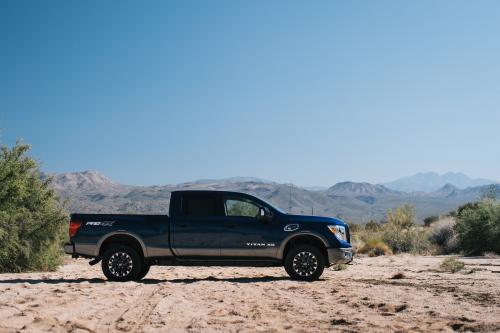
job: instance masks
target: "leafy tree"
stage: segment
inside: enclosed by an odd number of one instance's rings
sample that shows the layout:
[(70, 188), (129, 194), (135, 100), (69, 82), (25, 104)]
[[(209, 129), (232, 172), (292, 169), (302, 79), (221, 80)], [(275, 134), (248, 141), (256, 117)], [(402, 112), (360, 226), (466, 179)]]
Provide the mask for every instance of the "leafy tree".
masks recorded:
[(468, 255), (476, 255), (491, 251), (500, 253), (500, 203), (490, 200), (484, 200), (482, 201), (465, 205), (459, 208), (457, 222), (454, 227), (458, 237), (459, 247)]
[(42, 180), (36, 161), (26, 155), (31, 147), (18, 141), (15, 146), (10, 149), (3, 145), (0, 150), (0, 272), (17, 272), (33, 270), (54, 270), (60, 264), (62, 256), (61, 249), (67, 215), (60, 205), (57, 197), (50, 187), (50, 179)]

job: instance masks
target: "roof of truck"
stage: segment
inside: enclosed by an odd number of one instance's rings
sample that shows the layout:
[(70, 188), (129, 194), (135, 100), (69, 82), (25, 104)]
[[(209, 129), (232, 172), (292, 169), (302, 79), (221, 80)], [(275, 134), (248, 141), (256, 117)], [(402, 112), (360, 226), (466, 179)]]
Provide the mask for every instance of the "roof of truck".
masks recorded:
[(216, 193), (221, 194), (219, 193), (234, 194), (239, 194), (250, 195), (250, 194), (242, 192), (231, 191), (219, 190), (176, 190), (171, 192), (172, 193)]

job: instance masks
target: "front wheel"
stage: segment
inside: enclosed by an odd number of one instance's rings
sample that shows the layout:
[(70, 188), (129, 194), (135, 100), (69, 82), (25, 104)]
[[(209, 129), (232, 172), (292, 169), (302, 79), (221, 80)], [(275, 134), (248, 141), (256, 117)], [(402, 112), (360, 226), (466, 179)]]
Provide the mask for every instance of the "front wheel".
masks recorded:
[(287, 273), (292, 279), (306, 281), (313, 281), (318, 279), (322, 275), (325, 265), (325, 257), (317, 247), (310, 245), (299, 245), (289, 251), (285, 258), (284, 266)]
[(121, 245), (115, 245), (117, 246), (112, 246), (103, 254), (102, 267), (102, 271), (107, 278), (112, 281), (126, 281), (137, 280), (144, 271), (144, 259), (138, 254), (136, 250), (130, 247)]

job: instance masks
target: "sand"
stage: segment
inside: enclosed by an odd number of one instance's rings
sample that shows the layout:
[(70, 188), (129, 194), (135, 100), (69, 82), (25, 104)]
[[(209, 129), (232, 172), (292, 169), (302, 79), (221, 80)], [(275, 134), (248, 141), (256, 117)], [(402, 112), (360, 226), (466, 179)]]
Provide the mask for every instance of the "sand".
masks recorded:
[(429, 257), (400, 255), (374, 258), (356, 258), (354, 264), (341, 271), (326, 269), (321, 280), (313, 283), (290, 281), (283, 268), (183, 267), (153, 267), (144, 281), (123, 283), (107, 282), (100, 271), (100, 265), (90, 267), (84, 259), (75, 260), (69, 259), (57, 272), (47, 273), (0, 274), (0, 332), (238, 332), (436, 332), (491, 332), (500, 331), (500, 259), (477, 258), (462, 259), (466, 264), (465, 269), (454, 274), (436, 270), (444, 257)]

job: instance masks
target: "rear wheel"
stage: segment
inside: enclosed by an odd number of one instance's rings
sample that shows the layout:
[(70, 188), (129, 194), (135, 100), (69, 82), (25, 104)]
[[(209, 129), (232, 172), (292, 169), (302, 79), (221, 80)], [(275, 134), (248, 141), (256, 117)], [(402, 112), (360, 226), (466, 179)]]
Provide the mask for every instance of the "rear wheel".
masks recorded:
[[(107, 278), (112, 281), (129, 281), (138, 279), (141, 274), (144, 270), (144, 261), (141, 255), (138, 254), (136, 250), (130, 247), (121, 245), (116, 245), (107, 249), (103, 255), (102, 266), (102, 271)], [(143, 274), (147, 274), (147, 271)]]
[(324, 256), (318, 248), (314, 246), (305, 244), (306, 245), (300, 245), (291, 249), (286, 255), (284, 265), (287, 272), (290, 277), (295, 280), (312, 281), (317, 280), (322, 275), (325, 265), (325, 260)]

